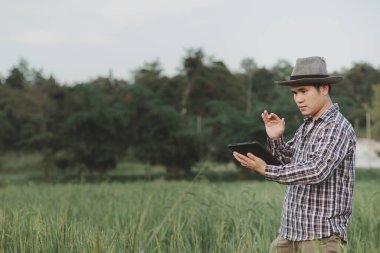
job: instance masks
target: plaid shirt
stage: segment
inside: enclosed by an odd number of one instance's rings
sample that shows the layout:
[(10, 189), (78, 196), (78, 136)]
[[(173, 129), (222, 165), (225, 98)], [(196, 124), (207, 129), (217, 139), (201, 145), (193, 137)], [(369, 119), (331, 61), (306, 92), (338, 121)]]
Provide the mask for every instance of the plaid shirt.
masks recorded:
[(286, 192), (281, 219), (280, 236), (291, 241), (300, 241), (318, 239), (335, 235), (347, 242), (347, 227), (352, 211), (352, 200), (354, 181), (354, 172), (356, 137), (352, 126), (340, 112), (338, 105), (334, 103), (320, 118), (314, 122), (311, 117), (305, 118), (303, 123), (289, 142), (285, 143), (283, 139), (273, 140), (268, 139), (268, 146), (273, 155), (283, 162), (282, 166), (266, 165), (266, 178), (288, 186)]

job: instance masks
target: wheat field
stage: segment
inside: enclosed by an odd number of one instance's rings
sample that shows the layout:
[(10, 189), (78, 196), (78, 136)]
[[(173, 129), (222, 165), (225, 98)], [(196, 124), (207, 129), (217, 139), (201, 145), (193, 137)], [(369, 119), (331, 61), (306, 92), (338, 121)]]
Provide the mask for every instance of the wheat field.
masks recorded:
[[(20, 186), (12, 185), (0, 187), (0, 253), (25, 252), (29, 253), (42, 252), (55, 253), (86, 252), (92, 253), (105, 252), (201, 252), (214, 253), (227, 252), (267, 252), (270, 244), (277, 234), (284, 191), (284, 186), (271, 182), (244, 182), (222, 183), (196, 182), (156, 182), (85, 184), (64, 184), (58, 185), (32, 184)], [(354, 213), (349, 229), (349, 252), (380, 252), (380, 191), (378, 181), (360, 182), (356, 184), (354, 199)]]

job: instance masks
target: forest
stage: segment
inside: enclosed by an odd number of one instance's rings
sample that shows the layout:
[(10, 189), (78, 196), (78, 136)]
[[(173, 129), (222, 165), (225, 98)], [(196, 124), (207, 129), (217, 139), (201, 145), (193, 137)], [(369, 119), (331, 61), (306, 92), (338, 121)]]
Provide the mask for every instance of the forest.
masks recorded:
[[(266, 142), (265, 130), (260, 115), (263, 110), (274, 112), (286, 119), (286, 138), (291, 137), (303, 119), (294, 103), (289, 87), (278, 87), (273, 81), (289, 79), (293, 66), (286, 60), (279, 60), (271, 67), (262, 67), (251, 58), (246, 58), (241, 61), (241, 70), (234, 72), (229, 70), (222, 60), (217, 60), (199, 49), (189, 49), (184, 53), (178, 73), (172, 76), (166, 76), (159, 61), (148, 62), (134, 71), (131, 80), (114, 78), (112, 74), (69, 85), (60, 83), (54, 78), (54, 74), (45, 75), (43, 70), (30, 67), (28, 60), (22, 59), (6, 73), (0, 74), (0, 151), (3, 156), (12, 153), (25, 154), (38, 152), (43, 158), (43, 168), (48, 174), (48, 170), (96, 173), (102, 174), (115, 168), (120, 160), (124, 160), (165, 167), (167, 178), (176, 178), (192, 176), (192, 167), (199, 162), (206, 161), (225, 163), (232, 161), (232, 156), (226, 147), (228, 143), (251, 140)], [(344, 75), (345, 79), (332, 87), (332, 99), (355, 128), (358, 137), (366, 137), (366, 124), (370, 115), (371, 138), (380, 140), (380, 69), (364, 62), (358, 62), (349, 67), (330, 74)]]

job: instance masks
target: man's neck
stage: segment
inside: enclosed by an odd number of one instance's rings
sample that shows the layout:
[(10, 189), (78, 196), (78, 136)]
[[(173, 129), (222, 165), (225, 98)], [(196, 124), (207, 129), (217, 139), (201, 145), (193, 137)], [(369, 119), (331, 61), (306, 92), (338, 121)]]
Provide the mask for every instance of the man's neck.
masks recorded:
[(329, 100), (329, 101), (325, 103), (323, 107), (321, 109), (316, 115), (312, 116), (313, 120), (318, 120), (323, 113), (325, 113), (332, 105), (333, 107), (333, 104), (331, 100)]

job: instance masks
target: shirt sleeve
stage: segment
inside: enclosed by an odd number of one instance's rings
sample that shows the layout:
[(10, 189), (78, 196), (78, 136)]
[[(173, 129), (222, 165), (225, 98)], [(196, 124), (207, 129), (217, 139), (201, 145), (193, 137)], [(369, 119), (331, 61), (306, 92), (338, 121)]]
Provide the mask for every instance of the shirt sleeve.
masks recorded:
[(283, 137), (280, 138), (276, 140), (272, 140), (268, 137), (267, 139), (268, 149), (272, 154), (272, 155), (284, 164), (289, 164), (291, 161), (291, 156), (292, 158), (294, 152), (293, 151), (294, 141), (297, 135), (297, 132), (294, 137), (289, 141), (285, 144)]
[(338, 167), (350, 149), (351, 143), (347, 132), (338, 124), (332, 124), (332, 126), (325, 128), (320, 139), (316, 144), (315, 152), (308, 154), (308, 160), (303, 162), (293, 164), (289, 163), (281, 166), (266, 165), (265, 176), (268, 180), (275, 181), (284, 184), (292, 185), (299, 184), (318, 184), (322, 182), (327, 178), (328, 178), (332, 171)]

